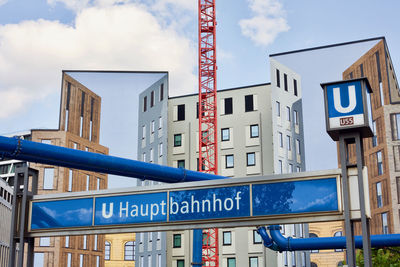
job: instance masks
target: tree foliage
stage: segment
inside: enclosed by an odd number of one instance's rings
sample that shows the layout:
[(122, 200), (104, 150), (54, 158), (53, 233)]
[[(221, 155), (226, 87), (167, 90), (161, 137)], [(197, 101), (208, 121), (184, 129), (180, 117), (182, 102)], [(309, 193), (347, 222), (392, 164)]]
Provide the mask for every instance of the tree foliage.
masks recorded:
[[(372, 262), (372, 266), (387, 267), (400, 267), (400, 247), (389, 247), (385, 248), (373, 248), (371, 252)], [(364, 259), (363, 252), (364, 251), (360, 250), (357, 253), (356, 260), (357, 266), (364, 266)]]

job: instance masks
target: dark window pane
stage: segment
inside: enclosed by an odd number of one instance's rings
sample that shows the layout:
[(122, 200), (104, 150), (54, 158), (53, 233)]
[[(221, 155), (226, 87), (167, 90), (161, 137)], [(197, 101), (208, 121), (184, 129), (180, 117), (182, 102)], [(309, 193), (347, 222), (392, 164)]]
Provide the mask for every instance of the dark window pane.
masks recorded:
[(287, 91), (288, 91), (287, 75), (288, 74), (284, 74), (284, 90)]
[(224, 101), (225, 102), (224, 105), (225, 107), (224, 114), (231, 114), (233, 113), (233, 109), (232, 98), (225, 98)]
[(147, 110), (147, 97), (146, 95), (143, 99), (143, 112), (146, 112)]
[(253, 95), (246, 95), (245, 98), (245, 112), (253, 111), (254, 109)]
[(154, 91), (151, 91), (151, 96), (150, 107), (153, 107), (154, 105)]
[(297, 80), (295, 79), (293, 80), (294, 90), (294, 95), (297, 96), (298, 94), (297, 84)]
[(185, 160), (178, 160), (177, 165), (178, 168), (185, 168)]
[(174, 147), (178, 147), (182, 145), (182, 135), (180, 134), (175, 134), (174, 137)]
[(277, 87), (280, 87), (280, 72), (277, 68), (276, 70), (276, 83)]
[(164, 97), (164, 84), (162, 83), (160, 87), (160, 101), (163, 101)]
[(178, 105), (178, 109), (177, 120), (180, 121), (185, 120), (185, 106), (183, 103), (182, 105)]
[(181, 246), (181, 234), (174, 234), (173, 237), (173, 247), (176, 248), (180, 248)]
[(229, 128), (223, 128), (225, 129), (221, 129), (221, 141), (229, 141), (230, 139), (230, 133)]

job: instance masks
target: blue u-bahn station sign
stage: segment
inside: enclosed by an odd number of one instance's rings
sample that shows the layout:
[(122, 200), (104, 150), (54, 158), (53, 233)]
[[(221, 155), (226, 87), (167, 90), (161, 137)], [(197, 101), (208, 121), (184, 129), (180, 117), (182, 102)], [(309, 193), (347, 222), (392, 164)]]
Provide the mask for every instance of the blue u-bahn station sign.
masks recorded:
[(372, 120), (371, 115), (371, 103), (370, 98), (371, 88), (367, 78), (359, 78), (350, 80), (340, 81), (321, 84), (324, 90), (324, 95), (327, 133), (337, 142), (339, 139), (339, 134), (348, 131), (359, 131), (363, 137), (369, 137), (373, 136), (370, 126)]
[(189, 229), (200, 228), (206, 225), (218, 227), (247, 226), (276, 221), (282, 223), (300, 219), (300, 222), (313, 221), (320, 216), (322, 221), (342, 219), (342, 215), (339, 172), (335, 170), (327, 175), (316, 177), (301, 174), (302, 177), (283, 178), (274, 176), (272, 180), (267, 177), (241, 178), (236, 178), (213, 181), (155, 186), (148, 189), (144, 188), (121, 191), (105, 190), (98, 192), (85, 192), (38, 196), (31, 203), (30, 229), (31, 235), (47, 235), (51, 232), (70, 234), (74, 231), (95, 232), (120, 232), (144, 229), (156, 231), (160, 230)]

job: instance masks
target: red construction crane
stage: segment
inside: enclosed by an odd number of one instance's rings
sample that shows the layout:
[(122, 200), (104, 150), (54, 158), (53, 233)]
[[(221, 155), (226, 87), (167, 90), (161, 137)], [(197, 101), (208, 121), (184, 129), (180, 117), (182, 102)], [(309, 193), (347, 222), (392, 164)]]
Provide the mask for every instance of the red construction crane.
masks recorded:
[[(216, 62), (216, 27), (215, 4), (215, 0), (199, 0), (198, 13), (199, 23), (198, 27), (199, 31), (199, 49), (198, 53), (199, 57), (199, 126), (199, 170), (203, 172), (217, 174), (218, 168), (217, 145), (217, 101), (216, 97), (217, 93), (216, 76), (217, 67)], [(202, 255), (203, 266), (219, 267), (218, 248), (218, 229), (214, 228), (203, 230), (203, 251)]]

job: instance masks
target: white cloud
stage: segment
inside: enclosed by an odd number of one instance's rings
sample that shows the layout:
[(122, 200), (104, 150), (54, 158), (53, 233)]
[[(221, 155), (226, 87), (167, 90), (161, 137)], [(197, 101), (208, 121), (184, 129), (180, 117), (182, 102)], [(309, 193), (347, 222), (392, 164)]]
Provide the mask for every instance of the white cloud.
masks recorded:
[(248, 0), (250, 9), (251, 9), (254, 17), (247, 19), (243, 19), (239, 21), (239, 25), (241, 29), (243, 35), (250, 38), (256, 45), (262, 46), (266, 46), (272, 43), (276, 38), (279, 33), (288, 31), (290, 28), (288, 24), (286, 19), (286, 15), (281, 3), (277, 0)]
[(47, 0), (47, 3), (52, 6), (56, 5), (57, 2), (62, 3), (64, 4), (66, 8), (76, 11), (79, 11), (86, 7), (88, 7), (90, 0)]
[(50, 94), (59, 90), (62, 69), (101, 69), (124, 70), (166, 70), (170, 72), (170, 86), (172, 95), (191, 93), (195, 91), (196, 79), (194, 73), (196, 65), (196, 48), (192, 42), (178, 33), (172, 26), (164, 26), (146, 9), (142, 5), (132, 4), (125, 4), (105, 8), (101, 7), (84, 8), (77, 15), (73, 26), (63, 24), (57, 21), (38, 20), (34, 21), (26, 21), (15, 24), (0, 25), (0, 98), (2, 103), (0, 107), (0, 118), (10, 116), (27, 108), (37, 100), (42, 99)]

